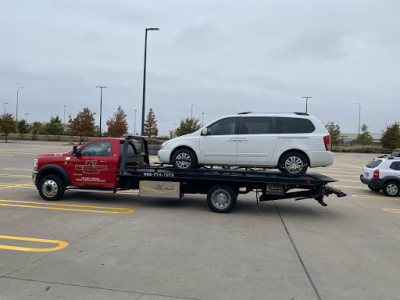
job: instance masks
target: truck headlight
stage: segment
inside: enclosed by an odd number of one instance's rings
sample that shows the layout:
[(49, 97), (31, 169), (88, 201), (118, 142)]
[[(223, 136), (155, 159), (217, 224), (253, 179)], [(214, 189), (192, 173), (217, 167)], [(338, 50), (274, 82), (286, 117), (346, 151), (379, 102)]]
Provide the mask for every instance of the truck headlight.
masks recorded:
[(38, 159), (34, 159), (33, 170), (36, 171), (37, 171), (38, 167)]

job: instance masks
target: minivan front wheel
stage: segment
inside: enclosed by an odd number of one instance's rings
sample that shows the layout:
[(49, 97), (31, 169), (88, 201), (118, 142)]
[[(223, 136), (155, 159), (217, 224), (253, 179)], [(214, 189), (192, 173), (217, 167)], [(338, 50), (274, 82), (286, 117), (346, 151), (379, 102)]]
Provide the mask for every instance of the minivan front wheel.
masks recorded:
[(283, 155), (279, 161), (278, 167), (281, 172), (295, 174), (304, 173), (307, 171), (308, 165), (308, 161), (306, 157), (302, 153), (296, 152), (289, 152), (284, 155)]
[(195, 168), (197, 164), (197, 160), (195, 155), (192, 150), (186, 149), (178, 149), (173, 153), (172, 158), (172, 163), (174, 168), (186, 170)]

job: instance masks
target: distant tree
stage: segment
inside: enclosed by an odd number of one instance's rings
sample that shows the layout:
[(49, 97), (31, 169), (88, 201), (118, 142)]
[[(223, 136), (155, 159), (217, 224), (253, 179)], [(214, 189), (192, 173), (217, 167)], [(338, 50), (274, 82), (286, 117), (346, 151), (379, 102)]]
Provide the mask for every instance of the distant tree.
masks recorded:
[(32, 131), (32, 133), (35, 137), (37, 133), (38, 135), (39, 133), (44, 131), (44, 127), (42, 123), (40, 122), (35, 121), (32, 125), (31, 127)]
[(400, 147), (400, 127), (398, 122), (395, 122), (395, 123), (391, 125), (387, 125), (386, 129), (383, 133), (380, 141), (383, 147), (391, 150), (395, 150), (396, 148)]
[(18, 131), (21, 135), (22, 134), (28, 133), (29, 129), (29, 125), (26, 122), (26, 120), (22, 119), (18, 122), (17, 128), (18, 126)]
[(199, 119), (189, 118), (185, 118), (187, 119), (181, 120), (180, 125), (175, 131), (176, 136), (180, 136), (191, 133), (201, 128), (201, 126), (199, 122)]
[(333, 122), (329, 122), (325, 124), (325, 127), (328, 131), (331, 137), (331, 145), (334, 146), (341, 145), (343, 142), (343, 137), (341, 134), (340, 126), (336, 124)]
[(17, 126), (17, 122), (14, 119), (12, 114), (4, 113), (0, 118), (0, 132), (4, 133), (5, 135), (5, 141), (7, 144), (9, 132), (10, 133), (16, 133)]
[(69, 116), (69, 120), (70, 134), (75, 135), (80, 137), (80, 143), (82, 142), (82, 138), (85, 136), (94, 136), (96, 132), (95, 129), (96, 129), (94, 121), (94, 117), (95, 113), (92, 113), (89, 108), (84, 108), (83, 111), (79, 112), (75, 118), (73, 120), (71, 116)]
[(359, 134), (356, 139), (356, 142), (361, 145), (363, 146), (372, 145), (373, 143), (373, 139), (369, 132), (368, 131), (368, 127), (364, 123), (361, 127), (362, 134)]
[(143, 135), (149, 137), (154, 136), (154, 137), (158, 135), (157, 121), (154, 113), (152, 108), (150, 108), (148, 115), (144, 124), (144, 130)]
[(58, 115), (54, 118), (55, 117), (51, 117), (50, 122), (46, 123), (44, 127), (44, 131), (48, 134), (52, 134), (54, 135), (58, 134), (62, 134), (63, 130), (63, 125), (61, 120)]
[(115, 112), (113, 117), (106, 122), (106, 123), (108, 127), (107, 136), (114, 137), (120, 137), (128, 131), (128, 125), (126, 119), (127, 115), (124, 112), (120, 105), (117, 112)]

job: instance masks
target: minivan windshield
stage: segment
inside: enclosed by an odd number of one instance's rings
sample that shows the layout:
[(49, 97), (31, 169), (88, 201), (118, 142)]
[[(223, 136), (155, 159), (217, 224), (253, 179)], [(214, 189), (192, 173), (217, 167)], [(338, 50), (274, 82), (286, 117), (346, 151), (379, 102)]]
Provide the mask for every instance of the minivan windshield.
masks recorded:
[(366, 166), (368, 168), (374, 168), (378, 166), (379, 166), (382, 161), (383, 160), (377, 159), (379, 160), (373, 160), (369, 162)]

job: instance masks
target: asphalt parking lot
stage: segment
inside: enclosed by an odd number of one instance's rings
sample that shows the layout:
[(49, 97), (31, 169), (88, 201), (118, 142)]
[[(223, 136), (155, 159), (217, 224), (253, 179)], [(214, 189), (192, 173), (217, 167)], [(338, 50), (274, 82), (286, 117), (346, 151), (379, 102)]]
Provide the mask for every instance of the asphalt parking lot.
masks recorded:
[(51, 151), (72, 150), (72, 146), (63, 143), (14, 141), (6, 144), (2, 141), (0, 145), (0, 299), (241, 299), (400, 299), (399, 277), (400, 273), (400, 197), (392, 198), (371, 191), (358, 180), (363, 167), (375, 154), (336, 154), (334, 166), (312, 170), (338, 179), (333, 185), (349, 195), (340, 199), (333, 195), (324, 200), (329, 206), (323, 207), (313, 200), (295, 201), (291, 199), (257, 203), (253, 194), (239, 196), (236, 210), (227, 214), (212, 213), (208, 208), (205, 195), (190, 195), (180, 199), (140, 199), (135, 190), (122, 193), (67, 191), (61, 201), (47, 202), (41, 199), (30, 178), (35, 154)]

